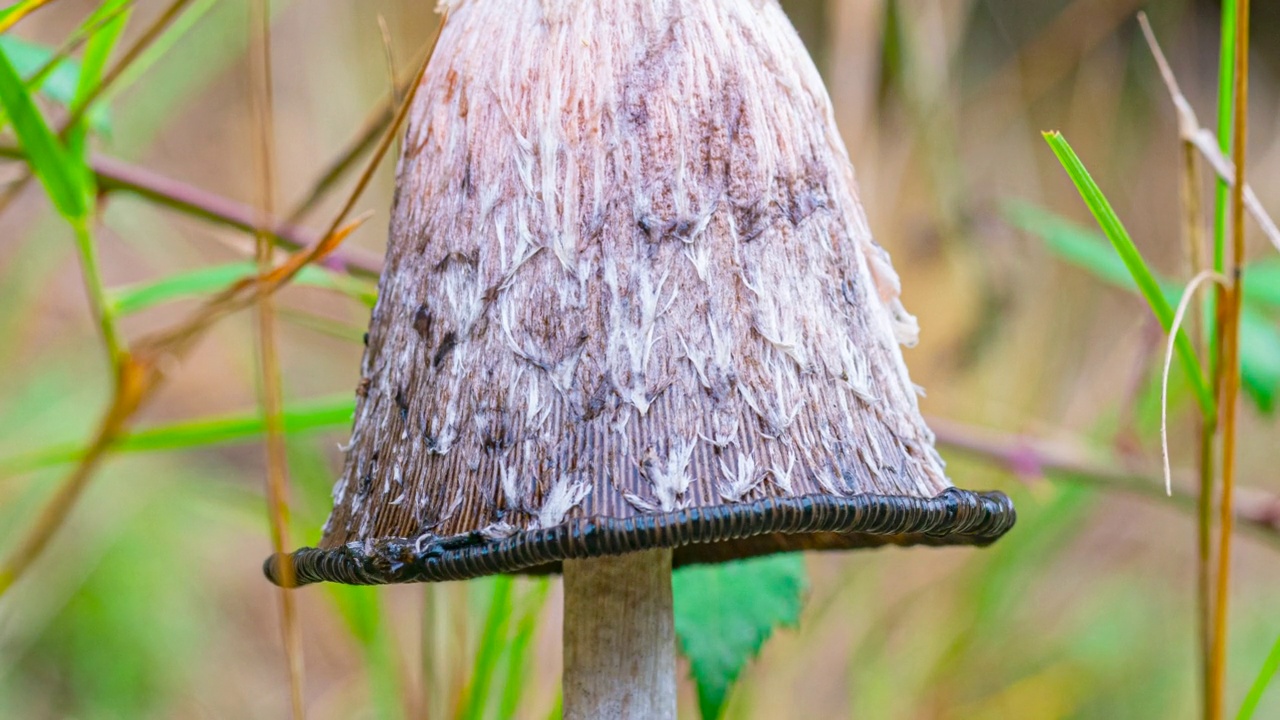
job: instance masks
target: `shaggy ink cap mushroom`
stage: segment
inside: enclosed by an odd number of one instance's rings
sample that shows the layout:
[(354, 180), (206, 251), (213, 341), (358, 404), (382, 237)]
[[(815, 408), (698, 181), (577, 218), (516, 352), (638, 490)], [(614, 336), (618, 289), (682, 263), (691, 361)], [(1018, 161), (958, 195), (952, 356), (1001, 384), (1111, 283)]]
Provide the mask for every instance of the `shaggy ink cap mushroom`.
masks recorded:
[[(896, 545), (987, 545), (1015, 522), (1008, 497), (953, 488), (922, 417), (899, 347), (914, 343), (917, 326), (900, 302), (898, 279), (886, 253), (872, 238), (827, 93), (802, 44), (775, 2), (466, 2), (454, 5), (411, 112), (401, 159), (386, 262), (369, 330), (353, 430), (320, 546), (292, 553), (297, 581), (366, 584), (453, 580), (491, 574), (555, 572), (567, 560), (671, 547), (675, 566), (784, 552)], [(279, 558), (271, 558), (265, 573), (279, 582)]]

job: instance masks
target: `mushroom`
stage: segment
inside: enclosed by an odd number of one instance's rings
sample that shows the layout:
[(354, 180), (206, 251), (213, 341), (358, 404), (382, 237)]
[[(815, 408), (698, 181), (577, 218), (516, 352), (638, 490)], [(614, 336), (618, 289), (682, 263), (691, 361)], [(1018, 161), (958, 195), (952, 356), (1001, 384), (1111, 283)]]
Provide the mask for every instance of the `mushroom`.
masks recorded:
[[(455, 0), (410, 114), (398, 174), (387, 259), (368, 335), (354, 426), (320, 546), (291, 554), (297, 581), (366, 584), (459, 580), (490, 574), (564, 572), (564, 708), (566, 718), (675, 717), (675, 667), (671, 567), (784, 552), (898, 545), (987, 545), (1011, 528), (1015, 514), (1007, 496), (953, 488), (920, 413), (899, 345), (914, 343), (917, 325), (899, 301), (899, 282), (886, 253), (872, 238), (821, 78), (776, 0)], [(281, 557), (266, 562), (267, 577), (280, 581)]]

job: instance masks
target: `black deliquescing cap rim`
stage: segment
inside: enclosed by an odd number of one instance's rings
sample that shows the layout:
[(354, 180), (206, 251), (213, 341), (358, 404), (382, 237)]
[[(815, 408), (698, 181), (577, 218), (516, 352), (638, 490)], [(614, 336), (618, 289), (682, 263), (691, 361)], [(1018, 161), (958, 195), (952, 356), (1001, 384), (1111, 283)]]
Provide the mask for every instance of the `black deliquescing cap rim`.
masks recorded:
[[(778, 552), (835, 549), (889, 545), (987, 545), (1012, 529), (1017, 517), (1011, 500), (1003, 492), (977, 492), (951, 488), (932, 498), (864, 494), (847, 497), (816, 495), (794, 498), (772, 498), (748, 503), (687, 509), (632, 518), (574, 518), (554, 527), (521, 531), (496, 540), (475, 532), (449, 537), (393, 538), (354, 542), (332, 549), (304, 548), (291, 553), (297, 586), (320, 582), (366, 585), (461, 580), (494, 574), (555, 572), (563, 560), (621, 554), (655, 548), (675, 548), (674, 565), (724, 561)], [(281, 556), (273, 555), (264, 562), (264, 574), (279, 585)]]

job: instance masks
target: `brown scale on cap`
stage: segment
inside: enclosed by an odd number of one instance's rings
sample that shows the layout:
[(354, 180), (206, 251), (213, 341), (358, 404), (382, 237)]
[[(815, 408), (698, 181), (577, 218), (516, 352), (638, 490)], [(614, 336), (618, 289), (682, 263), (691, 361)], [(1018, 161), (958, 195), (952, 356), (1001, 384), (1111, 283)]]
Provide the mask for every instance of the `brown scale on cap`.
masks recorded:
[(822, 80), (793, 32), (775, 2), (585, 1), (502, 2), (456, 1), (411, 114), (400, 165), (387, 260), (369, 333), (354, 428), (320, 549), (297, 553), (299, 581), (395, 582), (554, 569), (562, 559), (647, 547), (675, 547), (675, 563), (719, 560), (785, 550), (842, 548), (894, 543), (987, 543), (1014, 523), (1007, 497), (953, 490), (921, 417), (899, 346), (914, 343), (917, 325), (898, 300), (898, 277), (870, 233)]

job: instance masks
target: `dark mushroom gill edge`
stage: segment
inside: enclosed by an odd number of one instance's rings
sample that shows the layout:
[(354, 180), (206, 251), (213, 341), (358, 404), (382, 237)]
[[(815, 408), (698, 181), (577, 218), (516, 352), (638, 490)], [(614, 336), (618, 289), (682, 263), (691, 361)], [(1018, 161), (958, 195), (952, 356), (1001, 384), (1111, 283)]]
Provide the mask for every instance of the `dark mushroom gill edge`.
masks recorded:
[[(517, 532), (502, 539), (490, 539), (477, 532), (447, 537), (395, 538), (357, 541), (332, 549), (303, 548), (292, 553), (298, 586), (323, 581), (360, 585), (459, 580), (494, 574), (557, 572), (562, 560), (619, 554), (653, 548), (675, 548), (674, 565), (725, 561), (778, 552), (839, 549), (888, 545), (987, 545), (1012, 528), (1017, 518), (1011, 500), (1001, 492), (976, 492), (951, 488), (932, 499), (864, 494), (845, 498), (817, 495), (684, 510), (631, 518), (575, 518), (553, 527)], [(279, 555), (266, 559), (263, 572), (273, 583), (280, 584)]]

